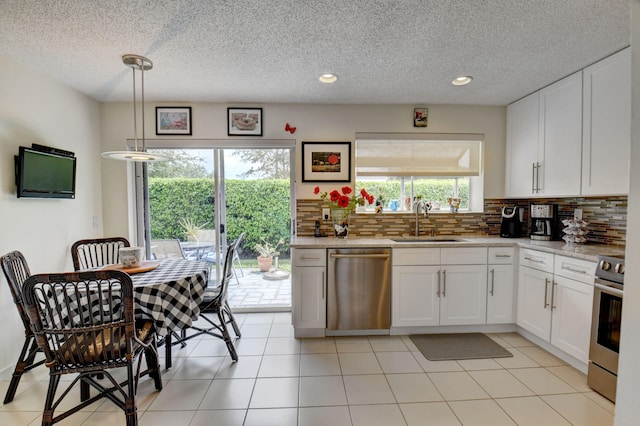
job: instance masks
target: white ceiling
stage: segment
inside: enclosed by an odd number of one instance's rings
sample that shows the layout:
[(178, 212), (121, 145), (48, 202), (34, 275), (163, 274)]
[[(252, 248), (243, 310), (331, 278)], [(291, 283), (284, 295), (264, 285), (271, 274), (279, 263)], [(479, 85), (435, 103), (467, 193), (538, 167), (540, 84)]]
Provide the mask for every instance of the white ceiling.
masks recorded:
[[(59, 80), (100, 101), (131, 101), (131, 69), (122, 64), (121, 55), (131, 53), (146, 56), (154, 62), (154, 68), (145, 74), (146, 101), (160, 102), (379, 104), (467, 104), (504, 105), (630, 45), (630, 0), (207, 0), (0, 0), (0, 52)], [(473, 75), (473, 83), (464, 87), (453, 87), (450, 80), (459, 75)], [(318, 76), (325, 72), (335, 72), (340, 79), (332, 85), (318, 83)]]

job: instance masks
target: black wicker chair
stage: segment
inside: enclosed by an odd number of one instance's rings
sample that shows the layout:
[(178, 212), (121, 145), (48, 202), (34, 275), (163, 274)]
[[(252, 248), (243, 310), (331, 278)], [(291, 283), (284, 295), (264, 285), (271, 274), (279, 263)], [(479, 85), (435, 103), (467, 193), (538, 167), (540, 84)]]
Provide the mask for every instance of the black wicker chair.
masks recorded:
[[(42, 425), (50, 425), (58, 422), (102, 398), (107, 398), (124, 411), (127, 426), (137, 425), (136, 391), (139, 377), (147, 374), (154, 379), (156, 390), (162, 390), (162, 384), (156, 346), (156, 337), (152, 321), (134, 321), (133, 285), (130, 276), (123, 272), (115, 270), (33, 275), (28, 278), (23, 287), (24, 303), (38, 344), (45, 354), (50, 379), (43, 414)], [(55, 414), (61, 403), (77, 383), (97, 389), (97, 394), (82, 400), (79, 404), (60, 414)], [(110, 372), (113, 368), (126, 368), (127, 379), (119, 384)], [(55, 395), (64, 374), (76, 374), (65, 390)], [(145, 355), (147, 367), (146, 371), (141, 371), (142, 354)], [(95, 376), (99, 373), (104, 374), (104, 380), (98, 381)]]
[(86, 239), (76, 241), (71, 248), (71, 253), (75, 271), (86, 270), (103, 266), (109, 264), (114, 264), (119, 263), (119, 249), (122, 247), (130, 247), (129, 241), (123, 237), (112, 237), (108, 238)]
[(14, 251), (0, 257), (0, 263), (8, 284), (15, 304), (24, 327), (25, 336), (25, 340), (17, 362), (6, 394), (4, 400), (4, 404), (11, 402), (14, 398), (16, 392), (21, 378), (24, 373), (44, 363), (44, 359), (37, 362), (35, 360), (37, 353), (42, 352), (38, 346), (31, 328), (30, 321), (23, 305), (22, 286), (24, 282), (31, 274), (26, 260), (21, 252)]
[[(238, 362), (238, 355), (227, 326), (230, 323), (237, 338), (241, 338), (241, 334), (227, 300), (227, 290), (229, 283), (233, 276), (233, 261), (236, 248), (242, 242), (243, 234), (237, 240), (228, 246), (224, 262), (222, 278), (220, 285), (211, 290), (207, 289), (200, 305), (201, 312), (200, 317), (210, 325), (203, 327), (195, 325), (189, 329), (195, 331), (195, 333), (189, 334), (171, 343), (172, 345), (179, 344), (194, 337), (205, 334), (222, 339), (226, 345), (233, 362)], [(210, 318), (207, 313), (217, 314), (217, 320)]]

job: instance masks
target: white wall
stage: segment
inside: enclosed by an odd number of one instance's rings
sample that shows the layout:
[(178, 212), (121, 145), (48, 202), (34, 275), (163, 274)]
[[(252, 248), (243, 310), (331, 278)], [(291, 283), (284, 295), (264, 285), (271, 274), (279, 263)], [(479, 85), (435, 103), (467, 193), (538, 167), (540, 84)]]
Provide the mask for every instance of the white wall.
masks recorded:
[(637, 237), (640, 233), (640, 168), (636, 165), (640, 164), (640, 0), (632, 0), (631, 4), (632, 94), (632, 119), (630, 164), (637, 164), (630, 168), (630, 190), (628, 200), (627, 231), (625, 262), (626, 266), (619, 367), (619, 374), (617, 390), (615, 424), (620, 426), (637, 425), (640, 418), (640, 361), (640, 284), (640, 241)]
[[(70, 254), (70, 245), (77, 239), (101, 235), (102, 199), (99, 170), (101, 166), (99, 136), (100, 105), (89, 98), (0, 54), (0, 210), (0, 255), (19, 249), (25, 256), (33, 273), (73, 269)], [(51, 146), (75, 152), (77, 157), (77, 198), (73, 200), (35, 199), (17, 199), (14, 175), (14, 158), (20, 145), (29, 146), (33, 143)], [(12, 372), (24, 339), (24, 332), (4, 276), (0, 274), (0, 369), (2, 375)], [(100, 222), (98, 228), (92, 228), (93, 215), (98, 216)]]
[[(302, 141), (353, 141), (356, 132), (416, 132), (439, 133), (485, 133), (485, 198), (498, 198), (503, 196), (504, 186), (506, 107), (462, 106), (438, 105), (429, 106), (429, 126), (425, 129), (412, 127), (413, 105), (321, 105), (267, 104), (243, 106), (262, 107), (264, 120), (263, 137), (271, 139), (297, 139), (297, 181), (296, 190), (298, 198), (315, 198), (312, 191), (315, 184), (302, 184), (300, 164)], [(105, 218), (105, 234), (126, 235), (129, 230), (125, 221), (127, 200), (126, 189), (126, 164), (112, 161), (103, 163), (103, 190), (105, 200), (109, 200), (108, 213)], [(184, 104), (192, 106), (193, 136), (184, 138), (221, 139), (234, 139), (227, 136), (227, 106), (240, 106), (244, 105), (198, 104)], [(133, 136), (131, 105), (110, 103), (103, 106), (103, 150), (123, 149), (126, 139)], [(155, 104), (145, 108), (147, 138), (155, 138)], [(286, 122), (298, 129), (293, 135), (285, 131)], [(170, 102), (162, 105), (175, 106), (180, 103)]]

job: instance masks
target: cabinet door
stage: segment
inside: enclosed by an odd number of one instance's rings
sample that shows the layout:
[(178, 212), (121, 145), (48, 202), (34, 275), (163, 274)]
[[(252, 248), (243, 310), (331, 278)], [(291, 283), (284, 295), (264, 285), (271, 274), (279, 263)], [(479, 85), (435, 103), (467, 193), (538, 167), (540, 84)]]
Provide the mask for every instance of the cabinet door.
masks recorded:
[(631, 60), (630, 47), (620, 52), (584, 69), (583, 115), (584, 119), (583, 128), (582, 195), (602, 195), (627, 194), (629, 185), (629, 162), (631, 115)]
[(322, 329), (326, 328), (325, 267), (294, 267), (292, 272), (293, 310), (293, 316), (294, 328), (317, 328)]
[(550, 299), (553, 275), (549, 273), (526, 267), (521, 265), (519, 269), (517, 315), (517, 324), (523, 328), (546, 341), (550, 341), (551, 322)]
[(440, 273), (439, 266), (394, 266), (392, 276), (392, 327), (439, 325), (439, 285)]
[(591, 328), (593, 295), (594, 289), (593, 285), (587, 284), (561, 277), (555, 276), (553, 295), (551, 343), (555, 346), (584, 363), (588, 362), (590, 335)]
[(539, 121), (539, 106), (538, 93), (536, 92), (512, 104), (507, 107), (507, 127), (505, 193), (507, 197), (514, 197), (531, 196), (533, 192), (533, 166), (538, 161)]
[(540, 131), (542, 152), (540, 158), (542, 159), (538, 179), (539, 190), (535, 195), (552, 196), (571, 196), (580, 194), (581, 174), (582, 124), (582, 72), (577, 72), (541, 90), (539, 101)]
[(513, 265), (501, 264), (496, 265), (489, 265), (488, 270), (487, 313), (487, 324), (514, 323), (515, 282), (514, 269)]
[(457, 325), (486, 324), (487, 282), (487, 265), (448, 265), (442, 267), (442, 286), (440, 296), (440, 325)]

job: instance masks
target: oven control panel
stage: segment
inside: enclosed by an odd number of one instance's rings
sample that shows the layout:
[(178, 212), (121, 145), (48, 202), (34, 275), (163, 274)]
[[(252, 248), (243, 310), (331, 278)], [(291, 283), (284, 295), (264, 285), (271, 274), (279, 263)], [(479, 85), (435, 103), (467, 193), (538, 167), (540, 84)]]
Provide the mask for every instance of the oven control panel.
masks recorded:
[(624, 278), (625, 267), (623, 258), (608, 256), (598, 256), (598, 261), (595, 274), (599, 278), (621, 284), (623, 284)]

